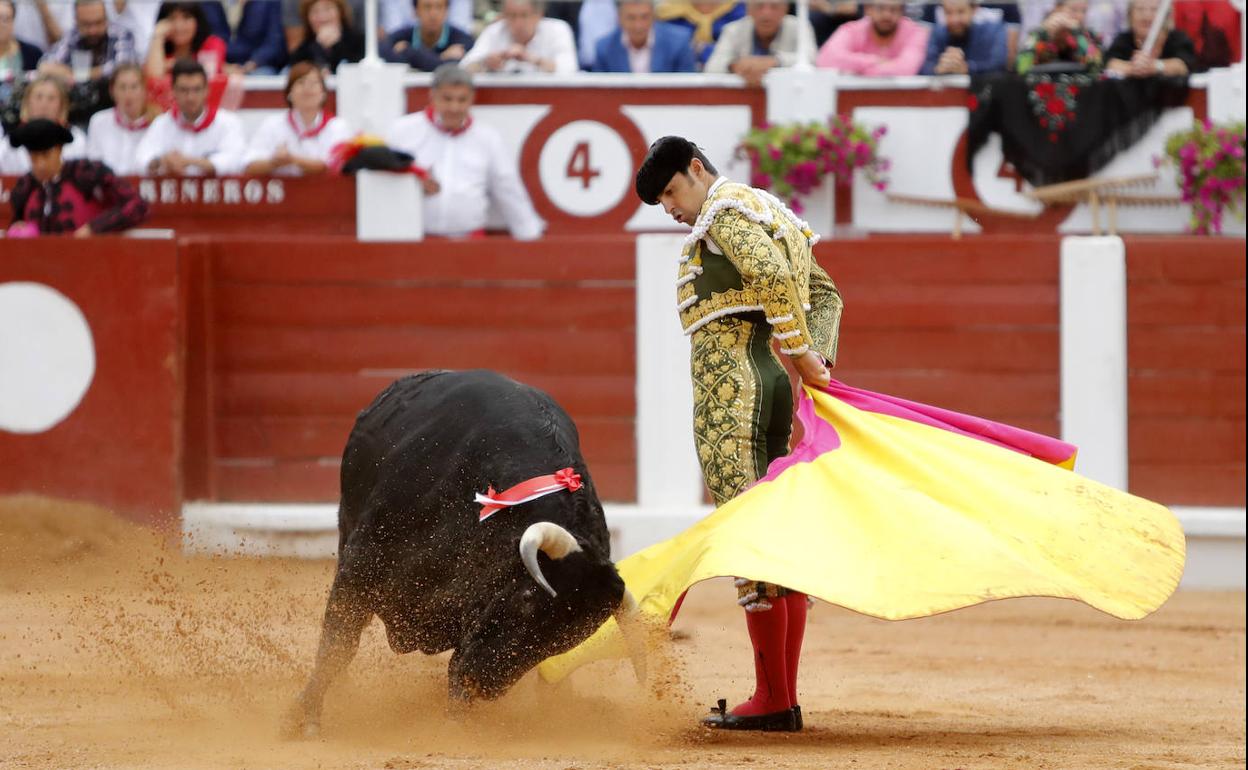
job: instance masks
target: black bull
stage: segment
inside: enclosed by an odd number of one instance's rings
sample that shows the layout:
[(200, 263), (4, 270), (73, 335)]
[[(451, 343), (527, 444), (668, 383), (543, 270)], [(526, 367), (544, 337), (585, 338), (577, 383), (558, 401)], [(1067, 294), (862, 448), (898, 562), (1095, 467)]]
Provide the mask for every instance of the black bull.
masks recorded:
[[(570, 417), (545, 393), (486, 370), (460, 372), (434, 371), (406, 377), (390, 385), (358, 416), (344, 451), (341, 472), (338, 562), (326, 609), (314, 671), (283, 726), (288, 734), (315, 734), (326, 689), (355, 654), (362, 631), (374, 614), (383, 621), (391, 648), (397, 653), (454, 651), (447, 674), (451, 704), (499, 696), (536, 664), (581, 642), (614, 613), (623, 621), (633, 616), (633, 604), (609, 556), (609, 537), (603, 511), (580, 451), (577, 431)], [(584, 486), (573, 492), (564, 490), (500, 511), (481, 522), (474, 496), (492, 486), (498, 490), (570, 467), (580, 475)]]

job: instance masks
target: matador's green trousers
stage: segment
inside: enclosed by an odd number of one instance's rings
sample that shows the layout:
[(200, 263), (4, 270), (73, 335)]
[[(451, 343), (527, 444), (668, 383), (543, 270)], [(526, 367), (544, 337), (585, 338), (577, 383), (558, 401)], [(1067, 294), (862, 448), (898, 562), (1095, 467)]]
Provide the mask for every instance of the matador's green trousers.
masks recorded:
[[(790, 377), (771, 348), (771, 328), (759, 314), (729, 316), (714, 320), (692, 333), (691, 370), (694, 394), (694, 427), (695, 443), (704, 477), (717, 506), (735, 497), (764, 474), (771, 461), (788, 453), (793, 404)], [(739, 598), (747, 609), (770, 609), (766, 598), (785, 595), (785, 588), (746, 579), (737, 579)]]

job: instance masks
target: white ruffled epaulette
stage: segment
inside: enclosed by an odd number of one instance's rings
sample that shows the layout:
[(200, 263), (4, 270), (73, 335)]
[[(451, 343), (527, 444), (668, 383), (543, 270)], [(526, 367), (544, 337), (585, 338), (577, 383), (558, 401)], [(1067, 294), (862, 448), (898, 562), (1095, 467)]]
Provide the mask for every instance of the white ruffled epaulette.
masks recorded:
[[(776, 197), (767, 191), (751, 187), (746, 187), (757, 198), (761, 212), (752, 208), (744, 201), (733, 198), (721, 198), (712, 202), (711, 206), (701, 213), (684, 242), (686, 253), (698, 240), (704, 240), (710, 250), (717, 254), (722, 252), (708, 235), (709, 229), (718, 214), (724, 210), (735, 209), (751, 221), (770, 228), (775, 220), (767, 203), (778, 209), (793, 227), (797, 228), (799, 232), (812, 232), (808, 224), (801, 219)], [(728, 180), (721, 176), (712, 186), (708, 195), (713, 196), (719, 187)], [(782, 224), (774, 229), (773, 237), (778, 240), (783, 237), (787, 227)], [(812, 246), (820, 240), (817, 233), (808, 237), (808, 243)]]

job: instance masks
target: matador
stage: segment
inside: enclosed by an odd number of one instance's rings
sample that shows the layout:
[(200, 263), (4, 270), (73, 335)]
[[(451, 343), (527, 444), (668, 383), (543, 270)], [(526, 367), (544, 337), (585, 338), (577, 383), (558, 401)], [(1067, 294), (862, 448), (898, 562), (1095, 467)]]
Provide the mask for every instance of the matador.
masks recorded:
[[(839, 291), (811, 254), (817, 235), (770, 192), (726, 180), (697, 146), (685, 138), (668, 136), (654, 142), (636, 176), (636, 193), (645, 204), (660, 205), (674, 219), (693, 228), (683, 244), (676, 281), (677, 306), (683, 331), (690, 336), (695, 445), (705, 480), (717, 506), (729, 501), (764, 475), (770, 462), (788, 453), (793, 411), (792, 384), (777, 354), (786, 356), (805, 383), (826, 387), (835, 361), (842, 302)], [(739, 604), (744, 607), (754, 657), (756, 684), (753, 696), (730, 710), (723, 701), (702, 723), (712, 728), (741, 730), (796, 731), (802, 728), (796, 681), (807, 610), (806, 595), (742, 575), (736, 580)]]

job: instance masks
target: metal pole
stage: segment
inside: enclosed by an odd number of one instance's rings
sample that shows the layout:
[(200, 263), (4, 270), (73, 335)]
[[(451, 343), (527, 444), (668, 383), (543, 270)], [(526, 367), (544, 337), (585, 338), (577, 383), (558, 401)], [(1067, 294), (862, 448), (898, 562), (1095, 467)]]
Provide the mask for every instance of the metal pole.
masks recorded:
[(1162, 0), (1151, 26), (1145, 41), (1140, 50), (1144, 51), (1148, 56), (1152, 56), (1152, 52), (1165, 21), (1171, 10), (1172, 0)]
[(378, 0), (365, 0), (364, 6), (365, 10), (365, 26), (366, 50), (363, 62), (369, 64), (379, 63), (377, 34), (378, 22)]
[(804, 33), (804, 26), (810, 24), (809, 17), (809, 0), (796, 0), (796, 16), (799, 21), (799, 27), (797, 51), (797, 61), (794, 69), (801, 71), (808, 71), (813, 69), (814, 52), (810, 47), (811, 40)]

